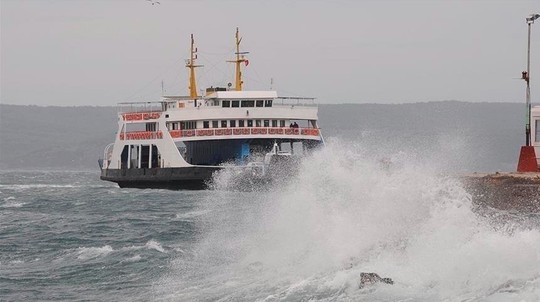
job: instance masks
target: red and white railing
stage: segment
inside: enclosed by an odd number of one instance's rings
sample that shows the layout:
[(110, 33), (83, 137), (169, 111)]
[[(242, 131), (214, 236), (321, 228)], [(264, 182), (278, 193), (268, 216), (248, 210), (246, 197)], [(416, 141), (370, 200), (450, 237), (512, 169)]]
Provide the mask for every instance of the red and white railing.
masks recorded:
[(191, 137), (225, 136), (238, 135), (296, 135), (315, 136), (319, 136), (319, 129), (315, 128), (289, 128), (267, 127), (251, 127), (247, 128), (227, 128), (205, 129), (176, 130), (169, 131), (172, 138)]
[(164, 134), (160, 131), (135, 131), (133, 132), (121, 132), (120, 135), (120, 139), (123, 140), (137, 140), (156, 139), (162, 139)]
[(159, 119), (162, 113), (158, 112), (136, 112), (134, 113), (124, 113), (123, 112), (122, 117), (124, 121), (135, 121), (144, 120)]
[[(231, 136), (235, 135), (291, 135), (314, 136), (319, 136), (319, 129), (315, 128), (286, 128), (264, 127), (251, 127), (247, 128), (227, 128), (205, 129), (175, 130), (168, 131), (172, 138), (193, 137)], [(157, 139), (162, 139), (164, 134), (160, 131), (136, 131), (132, 132), (125, 132), (120, 133), (120, 140), (134, 140)]]

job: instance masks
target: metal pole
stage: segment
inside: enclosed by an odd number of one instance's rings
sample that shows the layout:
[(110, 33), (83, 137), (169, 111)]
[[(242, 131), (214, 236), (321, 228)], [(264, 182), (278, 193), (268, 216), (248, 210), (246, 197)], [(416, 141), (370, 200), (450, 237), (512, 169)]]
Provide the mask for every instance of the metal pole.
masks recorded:
[(528, 25), (528, 42), (527, 59), (527, 72), (529, 76), (530, 74), (530, 49), (531, 31), (531, 22), (529, 22)]
[(532, 14), (528, 17), (526, 19), (528, 26), (528, 30), (527, 53), (527, 69), (525, 73), (524, 71), (522, 77), (526, 82), (526, 109), (527, 113), (526, 120), (526, 146), (531, 146), (531, 135), (530, 131), (531, 125), (531, 111), (530, 88), (530, 55), (531, 33), (531, 24), (533, 24), (536, 19), (540, 18), (540, 14)]
[(527, 58), (527, 72), (525, 80), (526, 82), (526, 106), (527, 110), (526, 125), (526, 146), (531, 146), (530, 137), (530, 124), (531, 120), (530, 116), (531, 112), (530, 91), (530, 51), (531, 29), (531, 22), (528, 22), (528, 35)]

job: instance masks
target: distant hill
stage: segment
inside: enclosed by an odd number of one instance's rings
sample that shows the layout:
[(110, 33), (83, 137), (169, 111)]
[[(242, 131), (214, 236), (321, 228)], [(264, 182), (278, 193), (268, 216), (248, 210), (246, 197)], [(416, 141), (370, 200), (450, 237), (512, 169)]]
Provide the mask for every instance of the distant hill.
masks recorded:
[[(459, 171), (481, 171), (514, 170), (519, 148), (524, 141), (523, 132), (524, 109), (522, 104), (504, 103), (471, 103), (447, 101), (409, 104), (342, 104), (336, 105), (324, 104), (319, 106), (320, 125), (326, 140), (339, 139), (379, 153), (383, 156), (401, 151), (414, 154), (427, 160), (445, 162)], [(98, 170), (97, 159), (102, 156), (104, 147), (113, 141), (117, 126), (116, 107), (47, 107), (10, 105), (0, 104), (0, 169), (47, 169)]]

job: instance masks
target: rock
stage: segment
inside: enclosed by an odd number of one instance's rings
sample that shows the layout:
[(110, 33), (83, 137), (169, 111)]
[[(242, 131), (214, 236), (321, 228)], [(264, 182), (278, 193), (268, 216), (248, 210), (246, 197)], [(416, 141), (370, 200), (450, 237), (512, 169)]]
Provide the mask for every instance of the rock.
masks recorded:
[(390, 278), (383, 278), (378, 275), (379, 274), (373, 273), (361, 273), (360, 276), (360, 281), (359, 288), (363, 288), (366, 286), (373, 285), (377, 283), (394, 284), (393, 280)]

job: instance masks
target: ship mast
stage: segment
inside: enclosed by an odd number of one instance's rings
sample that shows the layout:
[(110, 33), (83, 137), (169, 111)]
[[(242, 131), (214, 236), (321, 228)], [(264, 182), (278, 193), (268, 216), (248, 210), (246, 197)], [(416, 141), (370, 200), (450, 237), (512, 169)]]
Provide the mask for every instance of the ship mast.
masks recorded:
[(240, 52), (240, 45), (242, 38), (239, 37), (239, 30), (237, 26), (236, 31), (236, 60), (230, 61), (226, 61), (228, 62), (235, 63), (235, 90), (237, 91), (241, 91), (243, 83), (242, 79), (241, 64), (245, 62), (246, 66), (250, 63), (249, 62), (245, 57), (244, 55), (250, 53), (248, 52)]
[(195, 73), (195, 68), (200, 67), (202, 67), (202, 65), (195, 65), (195, 61), (197, 58), (197, 48), (194, 47), (194, 38), (192, 33), (191, 35), (191, 42), (190, 55), (190, 59), (186, 60), (186, 67), (190, 69), (190, 76), (189, 85), (190, 97), (193, 98), (198, 98), (197, 91)]

